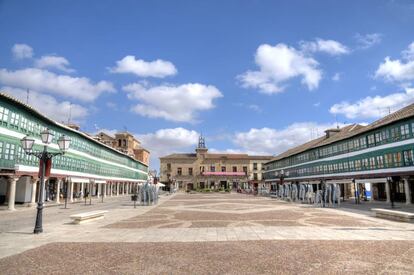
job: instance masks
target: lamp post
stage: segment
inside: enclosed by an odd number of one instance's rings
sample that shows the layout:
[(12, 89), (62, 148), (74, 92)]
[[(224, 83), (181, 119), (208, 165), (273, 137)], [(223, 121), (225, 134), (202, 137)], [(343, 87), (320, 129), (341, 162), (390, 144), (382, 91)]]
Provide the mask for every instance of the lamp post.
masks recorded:
[(40, 192), (38, 201), (36, 221), (34, 230), (34, 234), (37, 234), (43, 232), (42, 223), (42, 213), (44, 201), (44, 181), (46, 170), (46, 163), (54, 157), (59, 155), (63, 155), (69, 148), (70, 140), (67, 136), (63, 135), (57, 140), (60, 152), (47, 152), (47, 145), (51, 143), (53, 139), (54, 135), (47, 128), (41, 132), (41, 140), (44, 146), (42, 151), (32, 151), (35, 140), (26, 136), (21, 140), (21, 145), (23, 149), (27, 155), (33, 155), (40, 159), (41, 163), (40, 186)]

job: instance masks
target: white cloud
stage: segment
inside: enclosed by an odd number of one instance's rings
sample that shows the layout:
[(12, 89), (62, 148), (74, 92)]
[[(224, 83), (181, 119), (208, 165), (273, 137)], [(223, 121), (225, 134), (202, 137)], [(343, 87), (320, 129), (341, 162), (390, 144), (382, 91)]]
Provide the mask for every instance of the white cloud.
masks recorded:
[(33, 54), (33, 50), (29, 45), (25, 44), (15, 44), (12, 48), (12, 53), (15, 58), (18, 59), (32, 58)]
[[(84, 107), (80, 105), (76, 104), (72, 104), (67, 101), (58, 102), (54, 97), (30, 90), (29, 93), (29, 99), (28, 104), (41, 113), (51, 118), (56, 121), (61, 122), (67, 122), (70, 114), (71, 116), (71, 121), (79, 123), (88, 115), (88, 110)], [(1, 90), (6, 93), (20, 100), (25, 103), (27, 102), (27, 91), (23, 89), (16, 88), (10, 87), (2, 87)]]
[(135, 56), (129, 55), (116, 62), (116, 67), (110, 68), (110, 72), (115, 73), (131, 73), (141, 77), (152, 77), (163, 78), (167, 76), (171, 76), (177, 74), (177, 70), (173, 63), (159, 59), (152, 61), (148, 62), (141, 59), (136, 59)]
[(29, 68), (13, 71), (1, 68), (0, 71), (0, 82), (4, 85), (26, 89), (45, 92), (59, 95), (76, 99), (83, 101), (93, 101), (103, 93), (106, 92), (114, 92), (115, 90), (111, 82), (104, 81), (100, 81), (96, 84), (91, 82), (87, 77), (73, 77), (66, 75), (59, 75), (49, 71), (35, 68)]
[(407, 49), (402, 52), (402, 56), (407, 60), (414, 60), (414, 42), (412, 42), (408, 47)]
[(248, 109), (252, 110), (258, 113), (261, 113), (262, 111), (261, 107), (255, 104), (250, 104), (249, 106), (248, 104)]
[(258, 88), (262, 93), (271, 94), (281, 92), (284, 90), (284, 83), (287, 81), (300, 76), (302, 84), (306, 85), (309, 90), (312, 90), (317, 88), (322, 77), (322, 73), (319, 69), (319, 63), (311, 57), (306, 56), (301, 52), (293, 48), (281, 43), (274, 46), (263, 44), (258, 47), (255, 57), (255, 62), (259, 67), (259, 71), (248, 71), (237, 77), (241, 82), (242, 87), (247, 88)]
[(238, 149), (224, 149), (209, 148), (208, 152), (211, 153), (229, 154), (249, 154), (249, 152)]
[(45, 55), (47, 56), (43, 56), (35, 61), (35, 66), (39, 68), (55, 68), (64, 72), (70, 73), (76, 71), (68, 67), (70, 64), (68, 60), (66, 58), (59, 56), (49, 55)]
[(330, 112), (334, 114), (341, 114), (348, 118), (352, 119), (359, 118), (380, 118), (389, 113), (389, 110), (395, 111), (401, 108), (414, 102), (414, 88), (407, 88), (405, 92), (399, 93), (395, 93), (385, 96), (366, 97), (354, 103), (344, 102), (334, 105), (330, 108)]
[(336, 82), (340, 80), (341, 78), (341, 74), (340, 73), (336, 73), (332, 76), (332, 80)]
[(302, 41), (300, 44), (302, 51), (311, 53), (320, 52), (326, 53), (330, 55), (341, 55), (350, 53), (350, 50), (344, 45), (339, 42), (334, 40), (330, 40), (316, 39), (316, 41)]
[(382, 39), (382, 34), (378, 33), (374, 33), (362, 35), (358, 33), (355, 36), (355, 38), (358, 44), (358, 48), (361, 49), (366, 49), (371, 48), (371, 47), (380, 43), (381, 43)]
[(221, 92), (214, 86), (192, 83), (176, 86), (172, 85), (165, 85), (150, 87), (139, 83), (135, 83), (124, 86), (123, 90), (127, 92), (130, 99), (136, 99), (141, 102), (131, 109), (137, 114), (153, 118), (161, 118), (172, 121), (181, 122), (195, 122), (197, 114), (200, 111), (208, 110), (214, 108), (213, 100), (222, 96)]
[[(235, 134), (233, 141), (234, 144), (241, 148), (241, 150), (251, 154), (268, 155), (277, 155), (295, 146), (299, 145), (323, 135), (325, 130), (327, 129), (336, 127), (336, 124), (320, 124), (312, 122), (303, 122), (301, 123), (294, 123), (283, 129), (262, 128), (260, 129), (253, 128), (246, 132), (240, 132)], [(344, 125), (338, 125), (341, 127)]]
[(97, 135), (102, 132), (113, 137), (115, 136), (115, 134), (119, 132), (117, 129), (113, 129), (99, 128), (96, 124), (94, 125), (96, 130), (91, 134), (93, 135)]
[(385, 58), (384, 62), (380, 64), (375, 74), (375, 78), (382, 78), (388, 81), (394, 81), (399, 82), (410, 81), (414, 80), (414, 42), (409, 45), (407, 49), (402, 52), (402, 60), (399, 59), (393, 60), (388, 56)]
[(198, 142), (199, 133), (193, 130), (189, 130), (184, 128), (179, 127), (177, 128), (160, 129), (155, 132), (144, 134), (136, 134), (137, 139), (141, 141), (142, 146), (147, 149), (151, 152), (151, 167), (158, 168), (159, 164), (159, 157), (165, 156), (172, 153), (187, 152), (193, 152), (195, 147)]

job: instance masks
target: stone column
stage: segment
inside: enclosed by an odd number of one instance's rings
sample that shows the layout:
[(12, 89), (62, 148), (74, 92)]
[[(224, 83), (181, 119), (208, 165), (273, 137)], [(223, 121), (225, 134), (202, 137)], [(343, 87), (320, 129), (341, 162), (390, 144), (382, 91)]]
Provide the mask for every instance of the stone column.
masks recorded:
[(390, 203), (391, 201), (391, 194), (390, 183), (391, 182), (387, 181), (385, 183), (386, 200), (387, 203)]
[(110, 186), (110, 195), (112, 198), (113, 194), (113, 184), (111, 181)]
[(16, 177), (9, 177), (8, 181), (9, 183), (9, 191), (8, 206), (8, 210), (12, 210), (11, 211), (15, 210), (15, 201), (16, 189), (16, 185), (18, 178)]
[(103, 197), (105, 198), (107, 195), (107, 183), (102, 183), (103, 185), (102, 184), (103, 190)]
[(98, 198), (102, 195), (102, 183), (98, 183), (97, 185), (97, 189), (98, 189), (96, 193)]
[(32, 186), (31, 191), (32, 191), (31, 195), (31, 199), (30, 206), (35, 206), (36, 204), (36, 197), (37, 181), (39, 179), (31, 177), (31, 188)]
[(404, 188), (406, 199), (406, 204), (411, 204), (411, 192), (409, 184), (408, 178), (403, 178), (404, 184)]
[(69, 202), (73, 203), (73, 190), (74, 186), (72, 185), (74, 185), (72, 181), (70, 179), (69, 181), (69, 185), (68, 192), (67, 196), (69, 196)]
[(120, 183), (118, 181), (116, 184), (116, 196), (119, 196), (119, 189), (120, 185), (119, 187)]
[(370, 187), (371, 197), (370, 196), (369, 202), (373, 202), (374, 200), (373, 184), (374, 183), (369, 183)]
[(56, 184), (56, 196), (55, 201), (56, 203), (60, 203), (60, 188), (62, 180), (63, 179), (57, 179)]

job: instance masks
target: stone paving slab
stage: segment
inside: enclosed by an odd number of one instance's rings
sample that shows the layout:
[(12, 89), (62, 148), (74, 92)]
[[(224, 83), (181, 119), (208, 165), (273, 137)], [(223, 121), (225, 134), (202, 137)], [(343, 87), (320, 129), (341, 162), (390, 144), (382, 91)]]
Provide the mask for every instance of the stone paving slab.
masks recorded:
[[(103, 220), (81, 225), (68, 224), (69, 219), (62, 218), (45, 224), (45, 233), (38, 235), (31, 234), (33, 228), (9, 231), (0, 231), (0, 267), (6, 266), (7, 274), (22, 273), (26, 274), (51, 273), (102, 273), (113, 274), (118, 273), (217, 274), (248, 274), (287, 273), (322, 273), (322, 266), (328, 266), (328, 274), (339, 270), (353, 273), (376, 269), (376, 264), (383, 268), (385, 273), (412, 273), (412, 250), (405, 245), (414, 246), (414, 225), (383, 220), (363, 214), (344, 211), (340, 209), (318, 208), (265, 198), (246, 196), (238, 194), (175, 194), (161, 198), (157, 206), (132, 208), (130, 202), (108, 203), (108, 207), (112, 207)], [(381, 261), (367, 257), (363, 252), (378, 256)], [(21, 211), (15, 218), (28, 216)], [(83, 263), (87, 263), (86, 270), (79, 270)], [(32, 255), (38, 250), (43, 258)], [(33, 266), (27, 266), (25, 260), (31, 262)], [(43, 259), (48, 259), (43, 270)], [(55, 267), (57, 261), (62, 267)], [(402, 256), (394, 261), (396, 255)], [(147, 267), (146, 262), (154, 264)], [(75, 258), (68, 260), (69, 255)]]
[(102, 243), (53, 243), (43, 246), (39, 249), (32, 249), (18, 255), (0, 259), (1, 270), (5, 274), (81, 274), (236, 274), (381, 274), (414, 274), (414, 241), (301, 241), (281, 240), (276, 241), (201, 242), (189, 243)]

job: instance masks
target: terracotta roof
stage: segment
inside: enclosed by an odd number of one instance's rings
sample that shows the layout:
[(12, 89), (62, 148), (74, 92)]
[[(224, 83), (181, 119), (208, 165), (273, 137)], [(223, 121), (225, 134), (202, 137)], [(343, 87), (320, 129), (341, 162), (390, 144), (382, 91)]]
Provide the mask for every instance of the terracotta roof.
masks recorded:
[(274, 157), (269, 155), (268, 156), (254, 155), (253, 155), (249, 155), (249, 159), (252, 160), (270, 160)]
[(372, 123), (366, 126), (355, 124), (349, 125), (341, 128), (339, 132), (331, 133), (330, 137), (323, 136), (303, 144), (290, 149), (278, 155), (269, 162), (279, 160), (291, 156), (304, 152), (310, 149), (316, 148), (353, 137), (395, 122), (401, 120), (412, 117), (414, 116), (414, 103), (403, 108)]
[(231, 154), (213, 153), (207, 153), (206, 155), (205, 153), (205, 158), (208, 159), (220, 159), (224, 158), (229, 159), (249, 159), (249, 156), (246, 154)]
[[(252, 156), (245, 154), (230, 154), (210, 153), (206, 153), (205, 156), (206, 159), (243, 159), (247, 160), (254, 159), (260, 159), (269, 160), (273, 157), (271, 156)], [(177, 154), (172, 154), (162, 157), (159, 158), (161, 159), (179, 159), (192, 158), (196, 158), (196, 154), (194, 153), (175, 153)]]
[(113, 140), (115, 140), (115, 138), (110, 135), (106, 133), (101, 131), (102, 132), (100, 132), (95, 136), (100, 137), (105, 136), (107, 138)]
[(181, 159), (192, 158), (196, 158), (196, 154), (194, 153), (174, 153), (176, 154), (172, 154), (162, 157), (159, 158), (161, 159)]

